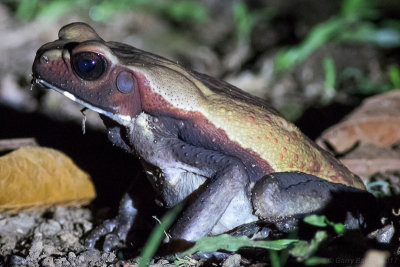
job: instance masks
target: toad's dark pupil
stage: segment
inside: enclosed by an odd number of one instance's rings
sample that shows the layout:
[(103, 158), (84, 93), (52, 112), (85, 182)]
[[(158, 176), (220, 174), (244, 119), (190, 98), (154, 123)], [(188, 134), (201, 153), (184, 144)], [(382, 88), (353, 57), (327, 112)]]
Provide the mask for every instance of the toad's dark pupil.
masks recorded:
[(82, 72), (84, 72), (88, 73), (92, 71), (95, 67), (96, 61), (87, 59), (81, 59), (78, 63), (79, 69)]
[(81, 52), (72, 56), (71, 62), (74, 70), (77, 75), (81, 78), (88, 81), (92, 81), (97, 79), (101, 77), (105, 73), (106, 69), (106, 65), (107, 63), (103, 56), (97, 53), (89, 52)]

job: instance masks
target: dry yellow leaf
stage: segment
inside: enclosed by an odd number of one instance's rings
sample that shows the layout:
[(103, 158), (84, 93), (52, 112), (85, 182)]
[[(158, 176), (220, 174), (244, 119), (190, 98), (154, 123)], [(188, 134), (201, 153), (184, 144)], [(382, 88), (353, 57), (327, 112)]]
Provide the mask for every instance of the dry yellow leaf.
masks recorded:
[(12, 212), (24, 209), (29, 209), (38, 207), (42, 208), (54, 205), (67, 205), (86, 204), (95, 197), (96, 193), (93, 185), (88, 174), (83, 171), (76, 166), (71, 159), (64, 154), (54, 149), (39, 147), (23, 147), (1, 157), (0, 158), (0, 211), (8, 211)]

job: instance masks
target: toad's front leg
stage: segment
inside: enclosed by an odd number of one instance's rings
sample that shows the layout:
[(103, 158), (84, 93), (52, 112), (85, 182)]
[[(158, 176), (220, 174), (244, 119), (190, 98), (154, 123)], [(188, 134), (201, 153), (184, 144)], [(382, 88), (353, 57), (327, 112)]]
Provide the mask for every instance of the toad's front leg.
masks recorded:
[(214, 178), (206, 182), (206, 187), (202, 193), (198, 196), (194, 202), (190, 204), (180, 217), (170, 232), (173, 239), (182, 239), (188, 241), (195, 241), (211, 232), (211, 231), (220, 219), (235, 196), (245, 189), (249, 181), (244, 165), (233, 158), (229, 159), (225, 158), (221, 163), (222, 166), (226, 161), (226, 166), (223, 166), (216, 172)]

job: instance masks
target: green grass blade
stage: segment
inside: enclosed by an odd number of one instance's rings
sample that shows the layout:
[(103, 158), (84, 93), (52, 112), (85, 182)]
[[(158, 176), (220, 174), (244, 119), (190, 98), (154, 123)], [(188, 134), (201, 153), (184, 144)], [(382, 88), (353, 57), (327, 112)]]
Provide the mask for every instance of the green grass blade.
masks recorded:
[(148, 240), (147, 241), (140, 258), (139, 267), (143, 267), (148, 266), (150, 261), (154, 255), (158, 248), (162, 240), (164, 235), (164, 231), (168, 229), (174, 221), (175, 219), (182, 209), (183, 205), (184, 204), (180, 203), (170, 210), (163, 218), (160, 223), (152, 232)]
[(207, 252), (212, 252), (216, 251), (220, 249), (232, 252), (236, 251), (243, 247), (255, 247), (268, 249), (273, 250), (281, 250), (287, 248), (289, 245), (298, 241), (297, 239), (286, 239), (270, 241), (258, 241), (252, 240), (246, 236), (236, 237), (226, 234), (221, 235), (208, 237), (204, 237), (198, 240), (193, 247), (180, 254), (180, 256), (185, 256), (194, 253), (198, 251)]
[(288, 49), (284, 49), (279, 52), (278, 53), (275, 58), (275, 69), (278, 71), (284, 70), (289, 68), (308, 57), (311, 53), (331, 39), (339, 32), (344, 28), (347, 22), (341, 19), (331, 19), (314, 27), (313, 29), (306, 39), (299, 45)]
[(335, 64), (333, 59), (329, 57), (330, 58), (324, 58), (323, 64), (325, 73), (325, 90), (323, 96), (322, 102), (327, 105), (332, 100), (335, 95), (336, 77), (336, 69)]
[(269, 254), (271, 265), (273, 267), (279, 267), (281, 266), (280, 261), (279, 255), (277, 251), (273, 250), (271, 250), (270, 249)]
[(399, 89), (400, 87), (400, 69), (398, 65), (390, 65), (389, 68), (389, 74), (390, 80), (392, 84), (394, 89)]
[(376, 0), (345, 0), (342, 2), (341, 11), (341, 17), (345, 18), (354, 19), (360, 19), (364, 18), (369, 19), (375, 19), (379, 17), (380, 16), (379, 11), (376, 4), (377, 4)]

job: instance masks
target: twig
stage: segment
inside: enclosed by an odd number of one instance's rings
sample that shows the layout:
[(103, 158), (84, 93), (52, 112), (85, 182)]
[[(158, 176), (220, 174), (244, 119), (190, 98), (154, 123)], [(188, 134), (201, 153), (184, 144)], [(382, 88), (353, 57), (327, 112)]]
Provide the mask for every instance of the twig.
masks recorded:
[(1, 139), (0, 142), (0, 151), (12, 150), (25, 146), (38, 146), (38, 144), (34, 138), (14, 138), (12, 139)]

